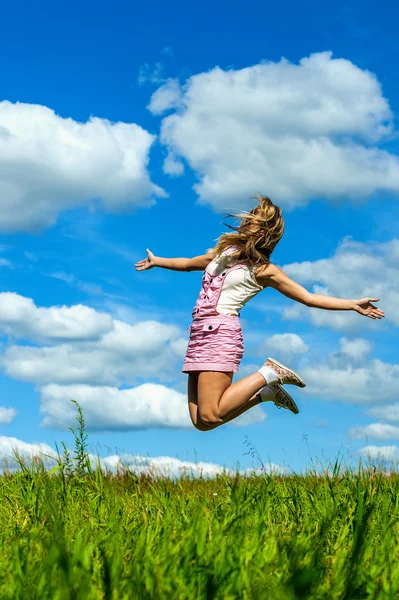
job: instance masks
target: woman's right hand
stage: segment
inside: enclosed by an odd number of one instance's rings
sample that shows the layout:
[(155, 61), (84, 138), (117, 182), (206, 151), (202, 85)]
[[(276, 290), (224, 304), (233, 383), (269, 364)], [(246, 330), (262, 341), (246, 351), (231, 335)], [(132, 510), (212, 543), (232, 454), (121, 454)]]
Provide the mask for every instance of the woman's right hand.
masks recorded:
[(148, 249), (146, 249), (147, 254), (147, 258), (138, 262), (134, 265), (136, 269), (136, 271), (148, 270), (156, 266), (156, 260), (154, 254)]

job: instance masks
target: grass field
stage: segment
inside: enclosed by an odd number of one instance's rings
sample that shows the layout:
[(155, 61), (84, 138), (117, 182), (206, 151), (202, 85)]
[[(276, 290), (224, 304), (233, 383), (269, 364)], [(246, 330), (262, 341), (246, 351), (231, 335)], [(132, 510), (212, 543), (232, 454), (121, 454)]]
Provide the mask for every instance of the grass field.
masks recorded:
[(371, 469), (352, 472), (335, 466), (332, 473), (282, 476), (262, 474), (249, 477), (185, 478), (178, 480), (137, 476), (129, 472), (111, 475), (90, 467), (85, 454), (87, 440), (83, 428), (76, 432), (76, 460), (71, 460), (67, 452), (60, 456), (60, 464), (49, 472), (39, 460), (27, 467), (21, 462), (18, 472), (5, 472), (0, 478), (0, 599), (30, 599), (41, 598), (54, 600), (79, 599), (239, 599), (291, 600), (298, 599), (399, 599), (399, 475), (387, 475)]

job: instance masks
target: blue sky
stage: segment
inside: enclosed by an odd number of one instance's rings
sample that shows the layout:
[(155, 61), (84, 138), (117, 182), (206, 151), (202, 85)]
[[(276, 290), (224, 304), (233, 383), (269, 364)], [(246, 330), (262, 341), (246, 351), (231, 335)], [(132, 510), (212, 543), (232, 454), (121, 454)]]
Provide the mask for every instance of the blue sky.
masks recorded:
[[(397, 8), (392, 2), (385, 5), (346, 3), (203, 3), (197, 7), (180, 2), (133, 5), (127, 2), (69, 2), (67, 8), (46, 1), (34, 6), (28, 2), (0, 7), (3, 28), (0, 43), (0, 239), (1, 315), (0, 441), (4, 445), (71, 443), (69, 399), (73, 394), (85, 409), (92, 443), (105, 457), (120, 452), (247, 468), (253, 463), (244, 442), (248, 435), (265, 461), (299, 470), (309, 465), (309, 457), (332, 461), (340, 452), (350, 462), (364, 455), (398, 458), (399, 422), (397, 349), (399, 250), (397, 239), (399, 167), (396, 119), (399, 103), (397, 76)], [(148, 247), (162, 256), (191, 256), (205, 252), (223, 230), (223, 211), (250, 207), (249, 197), (260, 190), (283, 207), (287, 230), (272, 258), (307, 289), (347, 297), (378, 296), (387, 319), (376, 323), (354, 314), (335, 314), (300, 307), (272, 290), (263, 292), (242, 313), (246, 350), (241, 372), (246, 375), (269, 355), (291, 362), (309, 383), (305, 391), (293, 391), (301, 412), (297, 417), (266, 404), (243, 419), (204, 434), (188, 426), (185, 405), (185, 377), (180, 371), (191, 313), (202, 275), (157, 270), (137, 274), (132, 267)]]

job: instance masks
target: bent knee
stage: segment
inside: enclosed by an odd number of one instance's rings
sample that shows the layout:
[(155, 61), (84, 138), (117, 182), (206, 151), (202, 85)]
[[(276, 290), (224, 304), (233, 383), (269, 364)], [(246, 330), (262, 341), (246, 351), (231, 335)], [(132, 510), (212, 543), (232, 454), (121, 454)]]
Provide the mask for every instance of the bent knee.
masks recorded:
[(192, 421), (195, 428), (200, 431), (208, 431), (213, 429), (221, 424), (222, 420), (214, 414), (210, 413), (212, 414), (197, 415), (196, 422)]
[(198, 417), (198, 421), (205, 425), (206, 426), (214, 426), (218, 425), (223, 422), (222, 421), (218, 414), (212, 411), (211, 412), (205, 411), (207, 412), (199, 412)]

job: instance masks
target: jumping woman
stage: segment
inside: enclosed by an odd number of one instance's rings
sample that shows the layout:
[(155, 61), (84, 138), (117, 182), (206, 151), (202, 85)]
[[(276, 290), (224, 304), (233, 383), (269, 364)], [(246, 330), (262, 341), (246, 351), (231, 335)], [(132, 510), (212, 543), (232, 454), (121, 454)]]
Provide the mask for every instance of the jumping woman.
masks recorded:
[(232, 384), (233, 374), (238, 371), (244, 350), (239, 315), (243, 306), (265, 288), (272, 287), (287, 297), (310, 307), (331, 310), (352, 310), (372, 319), (379, 319), (384, 316), (384, 312), (372, 304), (378, 298), (364, 298), (355, 300), (343, 299), (311, 293), (290, 278), (279, 268), (270, 262), (270, 256), (283, 235), (284, 223), (281, 210), (268, 197), (257, 195), (258, 204), (248, 213), (231, 215), (241, 220), (239, 227), (230, 227), (235, 232), (222, 234), (215, 247), (203, 255), (192, 258), (159, 258), (147, 249), (147, 258), (135, 264), (137, 272), (157, 267), (179, 271), (204, 270), (201, 290), (192, 314), (190, 337), (182, 371), (188, 374), (188, 400), (190, 416), (195, 427), (201, 431), (208, 431), (230, 421), (261, 402), (272, 401), (276, 406), (288, 409), (295, 414), (299, 412), (296, 403), (281, 385), (288, 384), (305, 387), (305, 382), (297, 373), (270, 357), (258, 371)]

